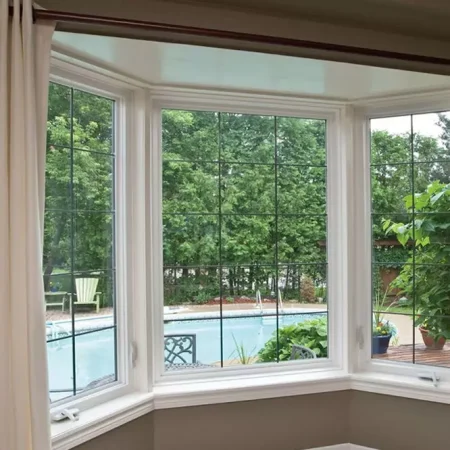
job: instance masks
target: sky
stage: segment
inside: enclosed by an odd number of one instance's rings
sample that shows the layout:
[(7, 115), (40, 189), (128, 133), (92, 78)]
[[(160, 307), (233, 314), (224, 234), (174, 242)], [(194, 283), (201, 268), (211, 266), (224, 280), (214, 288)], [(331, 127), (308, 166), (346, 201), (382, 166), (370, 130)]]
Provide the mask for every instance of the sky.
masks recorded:
[[(385, 130), (392, 134), (401, 134), (410, 132), (411, 128), (411, 115), (404, 116), (376, 119), (371, 119), (371, 130)], [(428, 113), (426, 114), (421, 114), (413, 115), (413, 122), (412, 124), (414, 133), (419, 133), (425, 136), (431, 136), (429, 137), (439, 138), (442, 132), (441, 128), (437, 125), (438, 119), (438, 113)], [(450, 118), (450, 112), (446, 112), (445, 115)]]

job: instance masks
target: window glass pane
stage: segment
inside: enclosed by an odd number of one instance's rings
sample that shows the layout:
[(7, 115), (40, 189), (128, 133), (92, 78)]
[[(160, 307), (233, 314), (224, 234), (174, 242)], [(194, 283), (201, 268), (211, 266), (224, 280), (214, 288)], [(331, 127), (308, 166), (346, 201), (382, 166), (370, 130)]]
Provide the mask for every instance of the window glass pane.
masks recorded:
[(278, 211), (279, 214), (326, 214), (326, 205), (324, 201), (326, 197), (326, 169), (321, 167), (289, 166), (279, 166), (277, 177)]
[(315, 166), (326, 166), (326, 121), (285, 117), (279, 117), (277, 120), (277, 138), (278, 160), (279, 164)]
[(373, 265), (372, 276), (373, 298), (373, 338), (372, 347), (373, 357), (390, 361), (407, 362), (417, 364), (446, 365), (447, 356), (441, 344), (450, 337), (450, 291), (447, 281), (450, 275), (450, 200), (448, 184), (450, 180), (450, 168), (448, 160), (448, 128), (450, 124), (446, 113), (434, 113), (409, 116), (402, 118), (372, 120), (372, 195)]
[(220, 158), (224, 161), (233, 161), (269, 164), (273, 163), (275, 158), (274, 150), (275, 140), (275, 121), (273, 116), (246, 115), (240, 114), (220, 113)]
[(164, 213), (206, 213), (217, 214), (219, 203), (218, 195), (219, 177), (219, 167), (217, 163), (206, 163), (198, 162), (192, 163), (188, 161), (175, 161), (169, 160), (163, 162), (163, 171), (164, 175), (163, 184), (163, 199)]
[(326, 122), (317, 120), (213, 112), (203, 113), (170, 110), (163, 112), (163, 246), (164, 270), (164, 366), (167, 371), (274, 363), (328, 356), (327, 308), (326, 195)]
[(163, 110), (162, 115), (162, 141), (163, 159), (166, 161), (170, 160), (191, 161), (217, 161), (219, 152), (218, 123), (218, 114), (213, 112), (190, 111), (168, 110)]
[(84, 149), (92, 151), (110, 153), (114, 153), (113, 140), (113, 123), (114, 119), (113, 108), (114, 102), (105, 98), (75, 89), (73, 89), (73, 97), (72, 108), (73, 114), (72, 118), (73, 136), (73, 147), (76, 149)]
[(225, 214), (268, 214), (273, 215), (275, 210), (275, 165), (251, 164), (239, 163), (236, 164), (228, 163), (221, 164), (222, 174), (221, 178), (222, 196), (222, 212)]
[(44, 228), (44, 282), (46, 307), (50, 397), (51, 401), (56, 401), (117, 380), (116, 363), (115, 278), (115, 222), (114, 177), (115, 163), (113, 135), (114, 101), (53, 83), (50, 86), (47, 136), (48, 142), (46, 165), (46, 204)]

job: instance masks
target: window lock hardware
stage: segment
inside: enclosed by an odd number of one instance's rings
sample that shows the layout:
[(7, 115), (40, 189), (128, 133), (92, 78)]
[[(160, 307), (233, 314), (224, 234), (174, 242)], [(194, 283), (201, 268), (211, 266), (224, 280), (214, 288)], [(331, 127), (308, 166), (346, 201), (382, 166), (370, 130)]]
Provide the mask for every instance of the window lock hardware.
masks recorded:
[(432, 381), (434, 387), (438, 387), (438, 385), (440, 378), (435, 372), (431, 372), (429, 373), (419, 373), (418, 375), (419, 379), (430, 381)]
[(79, 415), (80, 413), (79, 409), (75, 408), (66, 408), (55, 413), (51, 414), (51, 420), (55, 422), (57, 422), (65, 420), (75, 421), (79, 420)]

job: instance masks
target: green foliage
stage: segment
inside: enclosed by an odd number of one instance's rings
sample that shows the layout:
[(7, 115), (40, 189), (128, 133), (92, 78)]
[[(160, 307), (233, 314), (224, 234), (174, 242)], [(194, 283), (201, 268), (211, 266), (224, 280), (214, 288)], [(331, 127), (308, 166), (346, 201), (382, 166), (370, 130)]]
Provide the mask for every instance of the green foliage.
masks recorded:
[[(325, 262), (326, 219), (320, 215), (326, 213), (326, 168), (326, 122), (321, 120), (209, 112), (164, 110), (162, 120), (163, 166), (163, 244), (165, 292), (165, 304), (192, 302), (203, 303), (221, 293), (231, 297), (238, 295), (254, 296), (258, 288), (265, 297), (273, 296), (276, 291), (275, 255), (280, 265), (278, 275), (284, 285), (282, 294), (284, 299), (313, 301), (318, 295), (316, 286), (326, 283), (326, 264), (312, 264)], [(102, 271), (99, 287), (106, 304), (112, 304), (113, 234), (113, 180), (113, 104), (111, 100), (74, 90), (71, 115), (71, 89), (51, 83), (49, 97), (44, 246), (44, 280), (47, 291), (51, 282), (60, 281), (64, 290), (71, 291), (70, 272)], [(408, 165), (376, 166), (387, 161), (405, 163), (411, 158), (410, 135), (394, 135), (376, 130), (372, 135), (372, 187), (374, 211), (382, 213), (395, 223), (406, 223), (403, 213), (408, 212), (400, 197), (410, 188), (411, 170)], [(413, 138), (417, 158), (421, 160), (442, 159), (448, 151), (436, 139), (415, 134)], [(422, 164), (414, 166), (416, 190), (425, 189), (431, 176), (440, 181), (449, 178), (447, 164)], [(388, 267), (394, 267), (407, 257), (407, 247), (375, 248), (375, 259)], [(448, 146), (449, 120), (442, 115), (443, 142)], [(381, 221), (374, 221), (374, 235), (376, 239), (384, 236)], [(223, 268), (221, 281), (218, 270), (220, 249)], [(218, 221), (219, 203), (223, 217)], [(277, 205), (275, 205), (275, 184), (277, 184)], [(301, 288), (303, 278), (309, 289)], [(279, 163), (275, 177), (275, 160)], [(275, 211), (279, 214), (275, 223)]]
[(435, 181), (427, 187), (425, 191), (415, 195), (414, 198), (410, 195), (404, 199), (405, 206), (410, 213), (414, 210), (414, 221), (396, 223), (386, 219), (383, 225), (387, 233), (395, 233), (399, 242), (409, 250), (410, 257), (393, 286), (400, 289), (402, 294), (409, 298), (415, 298), (416, 313), (418, 313), (415, 324), (421, 326), (426, 325), (431, 336), (437, 340), (441, 337), (450, 338), (450, 289), (448, 268), (450, 264), (450, 197), (450, 185)]
[[(279, 262), (291, 264), (284, 274), (281, 270), (278, 276), (285, 280), (284, 298), (299, 300), (300, 279), (304, 272), (320, 281), (325, 279), (325, 266), (304, 265), (301, 270), (291, 263), (325, 262), (325, 251), (318, 243), (325, 240), (325, 218), (317, 215), (326, 212), (325, 204), (326, 182), (325, 167), (308, 167), (307, 164), (325, 165), (325, 121), (316, 120), (277, 118), (278, 152), (275, 156), (275, 118), (271, 116), (165, 110), (163, 114), (163, 202), (164, 262), (166, 266), (180, 267), (178, 275), (164, 280), (167, 286), (176, 283), (178, 293), (188, 277), (197, 277), (197, 288), (205, 286), (195, 272), (195, 267), (204, 267), (213, 284), (218, 284), (216, 270), (207, 268), (219, 264), (219, 225), (217, 215), (220, 211), (224, 214), (220, 231), (224, 289), (230, 296), (241, 295), (254, 296), (257, 289), (267, 296), (276, 293), (274, 259), (277, 246)], [(281, 163), (293, 165), (278, 166), (278, 177), (275, 176), (274, 157)], [(305, 211), (316, 215), (307, 218), (291, 216)], [(278, 179), (278, 208), (275, 202), (275, 187)], [(280, 215), (276, 224), (274, 217), (276, 210)], [(170, 295), (165, 302), (172, 302), (174, 296)], [(185, 301), (192, 297), (185, 291)], [(184, 270), (179, 266), (187, 266), (193, 269)]]
[[(297, 324), (285, 326), (279, 329), (279, 351), (278, 355), (280, 361), (286, 361), (290, 359), (292, 347), (293, 344), (301, 345), (309, 348), (315, 352), (318, 357), (327, 357), (328, 353), (328, 342), (327, 337), (328, 333), (327, 324), (327, 319), (325, 316), (317, 319), (306, 320)], [(277, 362), (277, 337), (275, 331), (273, 337), (265, 343), (264, 347), (258, 352), (259, 362)]]
[(246, 365), (250, 364), (257, 361), (254, 360), (256, 359), (253, 355), (254, 350), (255, 352), (256, 347), (254, 347), (251, 351), (247, 351), (247, 350), (243, 342), (239, 343), (237, 341), (233, 333), (232, 335), (235, 346), (235, 350), (233, 354), (231, 355), (232, 357), (235, 353), (236, 354), (241, 365)]
[(51, 83), (49, 93), (49, 108), (47, 129), (46, 184), (46, 205), (44, 235), (44, 282), (46, 291), (50, 288), (50, 282), (58, 282), (64, 285), (63, 289), (71, 292), (73, 288), (70, 275), (73, 269), (79, 277), (84, 272), (101, 271), (98, 288), (103, 294), (103, 303), (111, 305), (113, 300), (111, 271), (113, 262), (112, 246), (113, 238), (113, 214), (108, 212), (114, 209), (112, 201), (113, 186), (112, 127), (113, 116), (112, 111), (113, 101), (76, 90), (73, 91), (73, 118), (70, 109), (70, 100), (71, 92), (69, 88)]
[(375, 300), (373, 306), (373, 326), (372, 330), (374, 336), (383, 336), (392, 335), (395, 329), (392, 325), (389, 320), (386, 320), (384, 314), (390, 310), (390, 305), (386, 306), (387, 297), (389, 290), (389, 288), (385, 291), (383, 296), (380, 295), (380, 291), (378, 289), (375, 295)]

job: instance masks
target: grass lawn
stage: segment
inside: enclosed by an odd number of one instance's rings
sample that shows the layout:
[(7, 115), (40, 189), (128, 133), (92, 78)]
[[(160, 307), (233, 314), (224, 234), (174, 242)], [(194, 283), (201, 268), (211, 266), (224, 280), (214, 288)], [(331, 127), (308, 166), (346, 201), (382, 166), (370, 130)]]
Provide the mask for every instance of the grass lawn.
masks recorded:
[(413, 310), (412, 306), (391, 306), (380, 310), (379, 312), (386, 314), (396, 314), (413, 315)]

